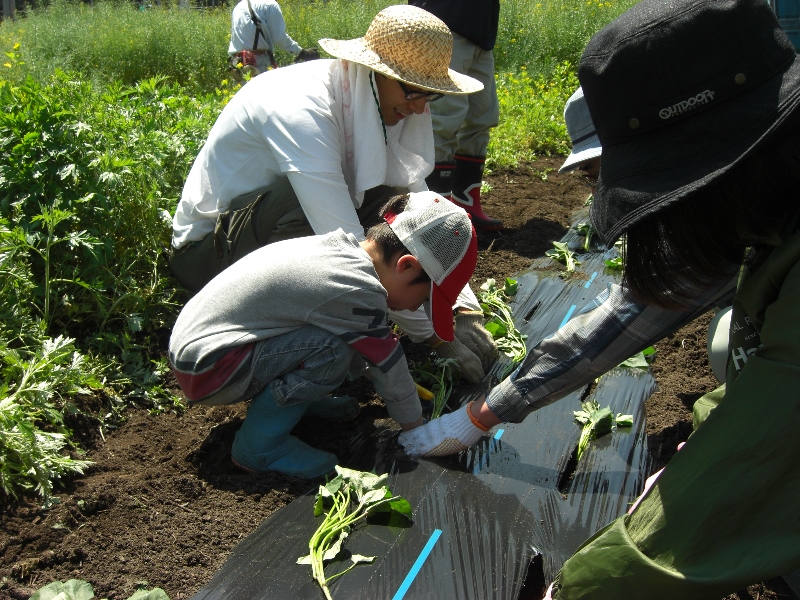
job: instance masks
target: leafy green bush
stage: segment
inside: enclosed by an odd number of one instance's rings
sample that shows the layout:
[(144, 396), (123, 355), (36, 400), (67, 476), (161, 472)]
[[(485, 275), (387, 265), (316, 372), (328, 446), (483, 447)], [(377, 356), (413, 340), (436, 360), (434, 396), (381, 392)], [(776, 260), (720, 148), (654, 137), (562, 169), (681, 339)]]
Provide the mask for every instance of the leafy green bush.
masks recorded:
[[(62, 450), (70, 444), (64, 422), (65, 396), (76, 395), (87, 391), (86, 386), (100, 387), (94, 373), (81, 354), (77, 352), (71, 339), (59, 337), (53, 340), (48, 339), (40, 347), (18, 351), (3, 345), (0, 349), (0, 356), (3, 362), (0, 408), (0, 488), (6, 495), (16, 496), (19, 491), (39, 493), (47, 506), (52, 500), (53, 482), (68, 474), (81, 473), (90, 463), (83, 460), (76, 460), (62, 454)], [(43, 431), (38, 426), (43, 423), (58, 431)]]
[(154, 78), (131, 88), (112, 86), (100, 95), (89, 85), (62, 76), (52, 86), (43, 86), (29, 78), (21, 87), (0, 81), (0, 102), (7, 108), (0, 116), (0, 215), (13, 224), (11, 243), (18, 253), (28, 251), (30, 268), (37, 278), (32, 298), (45, 333), (67, 330), (79, 338), (93, 337), (98, 344), (104, 332), (125, 330), (132, 333), (167, 326), (178, 306), (175, 285), (167, 276), (164, 252), (170, 240), (170, 216), (178, 199), (184, 178), (216, 113), (211, 104), (202, 104)]
[[(170, 219), (188, 169), (223, 103), (214, 94), (197, 100), (158, 79), (147, 80), (134, 87), (110, 86), (98, 93), (91, 86), (59, 73), (53, 83), (45, 86), (29, 78), (19, 86), (0, 80), (0, 101), (7, 110), (0, 114), (0, 284), (0, 356), (7, 365), (43, 364), (24, 377), (8, 365), (2, 374), (2, 396), (10, 397), (4, 417), (8, 434), (0, 446), (0, 462), (4, 468), (2, 488), (6, 495), (36, 489), (46, 500), (52, 489), (45, 479), (56, 479), (78, 464), (59, 461), (68, 434), (58, 413), (68, 407), (58, 399), (77, 394), (75, 386), (55, 376), (66, 368), (63, 355), (39, 354), (53, 342), (70, 338), (76, 356), (92, 356), (89, 360), (70, 359), (71, 370), (85, 379), (83, 387), (104, 396), (111, 406), (123, 395), (155, 410), (181, 407), (179, 399), (163, 385), (167, 365), (158, 348), (186, 297), (168, 274), (165, 252), (170, 243)], [(45, 406), (13, 391), (20, 384), (24, 390), (35, 384), (52, 400)], [(25, 454), (43, 464), (41, 471), (30, 471), (30, 465), (17, 458)]]
[(524, 68), (518, 73), (503, 73), (496, 76), (501, 117), (500, 124), (492, 132), (487, 154), (487, 164), (491, 168), (516, 166), (520, 161), (532, 160), (538, 155), (567, 155), (571, 148), (563, 117), (564, 104), (579, 85), (573, 64), (566, 62), (559, 65), (548, 78), (541, 76), (531, 77)]

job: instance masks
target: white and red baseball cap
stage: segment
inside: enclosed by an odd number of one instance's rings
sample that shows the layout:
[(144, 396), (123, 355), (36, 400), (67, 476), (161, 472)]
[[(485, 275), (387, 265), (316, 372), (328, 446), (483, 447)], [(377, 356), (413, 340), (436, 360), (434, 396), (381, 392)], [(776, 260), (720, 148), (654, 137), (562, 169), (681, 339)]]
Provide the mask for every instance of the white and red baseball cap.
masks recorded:
[(436, 193), (427, 191), (409, 194), (409, 199), (404, 210), (400, 213), (386, 212), (383, 217), (404, 245), (417, 260), (431, 279), (430, 301), (426, 306), (426, 311), (432, 322), (436, 335), (444, 341), (454, 341), (453, 308), (461, 291), (468, 283), (474, 271), (478, 257), (476, 232), (466, 211)]

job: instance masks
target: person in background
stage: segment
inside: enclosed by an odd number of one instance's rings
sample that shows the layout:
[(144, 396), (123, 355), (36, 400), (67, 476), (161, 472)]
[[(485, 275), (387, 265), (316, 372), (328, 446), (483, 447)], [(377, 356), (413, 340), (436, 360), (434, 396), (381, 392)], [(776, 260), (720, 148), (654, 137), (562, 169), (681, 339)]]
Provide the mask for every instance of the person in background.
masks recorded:
[[(190, 171), (173, 219), (171, 270), (183, 287), (195, 292), (239, 258), (264, 245), (296, 237), (342, 230), (363, 240), (365, 227), (375, 223), (378, 208), (391, 196), (404, 191), (426, 191), (425, 178), (434, 167), (433, 132), (428, 104), (451, 94), (466, 95), (482, 89), (481, 82), (449, 69), (452, 35), (444, 23), (428, 12), (410, 5), (390, 6), (376, 14), (364, 37), (350, 40), (320, 39), (322, 48), (337, 59), (316, 60), (272, 70), (255, 78), (237, 92), (220, 114)], [(466, 285), (456, 306), (456, 339), (450, 343), (439, 339), (423, 310), (392, 313), (392, 318), (413, 341), (431, 343), (439, 356), (456, 359), (466, 380), (479, 380), (493, 362), (497, 352), (491, 335), (485, 330), (479, 304), (473, 292)]]
[[(602, 149), (584, 97), (582, 88), (578, 87), (568, 100), (564, 110), (564, 119), (572, 145), (572, 151), (559, 169), (558, 173), (564, 173), (577, 171), (581, 173), (581, 180), (592, 189), (592, 195), (595, 191), (600, 169)], [(586, 203), (591, 203), (594, 196), (590, 196)]]
[(304, 49), (287, 33), (284, 18), (279, 5), (275, 0), (240, 0), (233, 8), (231, 20), (231, 32), (228, 52), (229, 56), (234, 56), (243, 51), (252, 52), (255, 56), (255, 64), (248, 72), (253, 76), (277, 66), (274, 55), (276, 47), (295, 56), (297, 61), (309, 60), (320, 56), (315, 48)]
[(409, 0), (409, 4), (425, 9), (440, 18), (453, 31), (453, 49), (450, 68), (475, 78), (483, 84), (483, 90), (468, 96), (448, 96), (439, 103), (431, 107), (436, 151), (436, 164), (433, 172), (426, 180), (430, 189), (450, 198), (469, 212), (478, 230), (495, 231), (502, 229), (502, 221), (488, 216), (481, 206), (481, 188), (483, 172), (491, 129), (498, 125), (499, 107), (494, 76), (494, 59), (493, 52), (498, 32), (500, 0)]
[(175, 323), (169, 346), (170, 362), (181, 387), (191, 404), (226, 404), (252, 398), (246, 417), (234, 440), (231, 452), (233, 463), (248, 471), (273, 471), (304, 478), (322, 477), (337, 465), (336, 455), (309, 446), (289, 433), (305, 413), (336, 421), (357, 415), (358, 403), (353, 399), (326, 396), (349, 375), (353, 378), (367, 370), (391, 417), (406, 430), (422, 424), (420, 401), (401, 346), (387, 322), (388, 309), (416, 309), (426, 304), (438, 336), (445, 341), (454, 339), (452, 308), (462, 288), (468, 283), (477, 262), (477, 237), (466, 212), (435, 193), (427, 191), (394, 197), (380, 210), (381, 222), (369, 229), (364, 240), (344, 231), (283, 241), (255, 250), (221, 273), (187, 303)]
[(800, 567), (800, 522), (795, 507), (800, 491), (800, 440), (795, 431), (800, 409), (800, 209), (797, 192), (800, 175), (800, 59), (768, 4), (758, 0), (643, 0), (595, 35), (582, 55), (578, 74), (603, 150), (598, 190), (591, 211), (592, 224), (606, 244), (626, 236), (623, 283), (639, 301), (667, 308), (687, 306), (701, 293), (740, 273), (731, 315), (726, 387), (720, 400), (631, 511), (591, 536), (563, 565), (546, 597), (554, 600), (640, 598), (656, 600), (716, 598)]

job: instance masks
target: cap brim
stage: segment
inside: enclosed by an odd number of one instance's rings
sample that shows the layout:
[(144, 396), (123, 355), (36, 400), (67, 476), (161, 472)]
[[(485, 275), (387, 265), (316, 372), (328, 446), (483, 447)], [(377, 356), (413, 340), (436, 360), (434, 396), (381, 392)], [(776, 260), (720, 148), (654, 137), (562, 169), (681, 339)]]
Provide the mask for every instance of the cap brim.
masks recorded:
[(430, 298), (427, 309), (428, 315), (431, 319), (434, 331), (439, 338), (450, 343), (454, 338), (453, 308), (457, 303), (460, 292), (467, 286), (476, 266), (478, 257), (477, 246), (477, 235), (473, 225), (471, 229), (471, 239), (465, 253), (453, 271), (439, 284), (431, 280), (431, 287)]
[(588, 140), (586, 144), (576, 146), (558, 171), (560, 173), (564, 173), (572, 171), (582, 163), (602, 155), (602, 148), (599, 139), (595, 136), (592, 140)]
[(447, 342), (451, 342), (455, 340), (454, 331), (453, 308), (455, 301), (448, 298), (436, 284), (432, 282), (431, 286), (430, 299), (426, 306), (426, 312), (431, 320), (435, 334), (441, 339)]
[(482, 90), (484, 85), (478, 80), (460, 73), (448, 68), (446, 77), (437, 78), (429, 77), (424, 77), (420, 74), (414, 74), (395, 65), (394, 67), (384, 63), (376, 53), (366, 47), (363, 38), (347, 40), (338, 40), (327, 38), (318, 40), (320, 45), (329, 55), (360, 64), (389, 77), (399, 80), (409, 85), (428, 91), (449, 94), (469, 94)]

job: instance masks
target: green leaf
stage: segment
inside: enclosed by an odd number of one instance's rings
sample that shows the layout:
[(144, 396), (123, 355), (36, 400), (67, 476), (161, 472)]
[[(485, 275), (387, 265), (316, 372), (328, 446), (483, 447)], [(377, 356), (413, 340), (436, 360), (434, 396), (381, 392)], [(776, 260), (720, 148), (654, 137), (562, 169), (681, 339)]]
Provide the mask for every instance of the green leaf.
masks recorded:
[(128, 598), (128, 600), (170, 600), (169, 597), (163, 589), (159, 588), (155, 588), (152, 590), (137, 590), (133, 595)]
[(505, 281), (504, 291), (505, 295), (509, 297), (513, 297), (516, 295), (518, 288), (518, 284), (517, 280), (510, 278), (506, 278)]
[(646, 359), (643, 353), (639, 351), (639, 353), (629, 358), (622, 362), (619, 366), (625, 368), (634, 368), (645, 369), (649, 368), (649, 364)]
[(347, 529), (343, 529), (336, 538), (334, 543), (324, 552), (323, 557), (323, 561), (329, 561), (333, 560), (340, 554), (342, 545), (349, 535), (349, 528)]
[(493, 318), (485, 323), (485, 328), (492, 334), (493, 338), (502, 338), (508, 336), (508, 328), (503, 322), (496, 318)]
[(93, 588), (88, 582), (75, 579), (71, 579), (64, 583), (59, 581), (53, 582), (36, 591), (31, 597), (31, 600), (91, 600), (94, 596)]
[(615, 421), (616, 426), (621, 427), (631, 427), (633, 424), (633, 415), (627, 415), (617, 414)]

